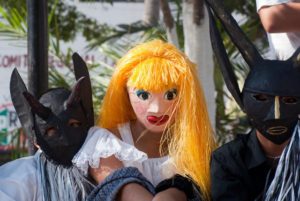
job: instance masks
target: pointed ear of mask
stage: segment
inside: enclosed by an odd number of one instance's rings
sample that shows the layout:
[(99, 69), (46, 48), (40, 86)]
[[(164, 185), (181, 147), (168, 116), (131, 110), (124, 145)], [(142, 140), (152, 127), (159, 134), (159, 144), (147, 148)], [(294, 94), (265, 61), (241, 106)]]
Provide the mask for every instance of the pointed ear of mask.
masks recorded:
[(23, 92), (23, 94), (25, 98), (30, 106), (33, 113), (38, 115), (41, 118), (46, 121), (52, 113), (51, 109), (50, 109), (42, 104), (32, 95), (28, 92)]
[(242, 97), (237, 81), (236, 77), (234, 73), (233, 68), (229, 60), (229, 58), (225, 48), (221, 37), (220, 34), (217, 29), (216, 22), (212, 14), (210, 9), (208, 9), (209, 17), (211, 42), (214, 53), (219, 64), (227, 87), (230, 92), (242, 110), (243, 108)]
[(79, 104), (79, 103), (82, 99), (82, 95), (81, 95), (84, 90), (85, 90), (83, 85), (85, 78), (83, 77), (81, 77), (75, 84), (72, 89), (71, 92), (71, 93), (68, 98), (66, 102), (66, 107), (69, 108), (75, 105)]
[(81, 90), (81, 94), (83, 106), (87, 116), (89, 124), (89, 126), (93, 126), (94, 124), (94, 113), (93, 108), (92, 93), (92, 89), (91, 82), (87, 66), (83, 59), (76, 53), (75, 52), (72, 56), (74, 67), (75, 76), (76, 80), (78, 80), (82, 77), (85, 77), (81, 87), (84, 90)]
[(235, 20), (226, 10), (221, 0), (205, 0), (208, 7), (208, 8), (212, 9), (215, 15), (217, 16), (225, 30), (228, 35), (230, 36), (231, 40), (235, 45), (236, 46), (250, 68), (252, 68), (258, 63), (262, 61), (263, 59), (260, 54), (255, 47), (240, 28), (236, 21)]
[(12, 102), (14, 106), (19, 119), (22, 126), (26, 135), (30, 138), (34, 136), (33, 128), (34, 122), (33, 117), (30, 106), (23, 95), (24, 92), (27, 92), (27, 89), (23, 81), (16, 68), (15, 68), (12, 73), (10, 81), (10, 90)]

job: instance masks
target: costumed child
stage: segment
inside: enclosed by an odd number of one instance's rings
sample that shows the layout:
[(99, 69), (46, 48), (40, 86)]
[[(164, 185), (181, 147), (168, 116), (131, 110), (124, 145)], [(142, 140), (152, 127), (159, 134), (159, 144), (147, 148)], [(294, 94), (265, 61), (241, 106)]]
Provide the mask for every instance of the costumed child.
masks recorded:
[[(202, 89), (196, 75), (196, 66), (187, 57), (173, 45), (158, 40), (154, 40), (136, 46), (127, 53), (118, 63), (105, 96), (100, 113), (99, 127), (92, 128), (82, 148), (73, 159), (73, 163), (86, 174), (90, 173), (97, 182), (101, 183), (109, 174), (122, 167), (135, 167), (141, 172), (150, 185), (160, 187), (166, 185), (172, 187), (172, 181), (165, 180), (177, 174), (182, 175), (181, 179), (190, 178), (201, 190), (201, 197), (205, 200), (209, 199), (210, 183), (209, 170), (210, 156), (214, 146), (214, 140)], [(127, 195), (125, 190), (118, 194), (122, 201), (134, 194), (136, 200), (151, 200), (157, 196), (162, 195), (164, 191), (158, 193), (147, 188), (138, 199), (140, 190), (131, 191)], [(118, 193), (114, 192), (110, 200), (115, 200)], [(127, 196), (122, 196), (123, 192)]]
[(34, 138), (34, 142), (41, 148), (32, 156), (25, 157), (12, 161), (0, 166), (0, 200), (3, 201), (72, 201), (79, 201), (86, 200), (87, 196), (93, 189), (96, 186), (74, 166), (71, 161), (84, 142), (90, 127), (94, 125), (91, 84), (88, 71), (85, 63), (79, 55), (75, 53), (72, 57), (74, 65), (74, 71), (77, 82), (72, 90), (64, 88), (53, 88), (44, 93), (37, 101), (28, 91), (22, 79), (15, 68), (12, 74), (10, 84), (10, 90), (13, 103), (23, 128), (30, 139)]
[[(300, 107), (300, 83), (300, 48), (297, 49), (291, 57), (286, 60), (271, 60), (263, 58), (252, 42), (247, 37), (238, 24), (226, 9), (221, 0), (205, 0), (209, 8), (211, 39), (215, 55), (220, 65), (224, 80), (229, 90), (242, 110), (245, 112), (252, 126), (252, 130), (246, 135), (240, 135), (234, 140), (222, 146), (213, 152), (211, 161), (212, 199), (215, 201), (221, 200), (266, 201), (287, 201), (300, 200), (300, 184), (299, 180), (300, 166), (300, 125), (299, 121)], [(241, 54), (249, 67), (249, 73), (246, 78), (241, 92), (229, 57), (226, 51), (216, 20), (219, 20), (221, 25)]]

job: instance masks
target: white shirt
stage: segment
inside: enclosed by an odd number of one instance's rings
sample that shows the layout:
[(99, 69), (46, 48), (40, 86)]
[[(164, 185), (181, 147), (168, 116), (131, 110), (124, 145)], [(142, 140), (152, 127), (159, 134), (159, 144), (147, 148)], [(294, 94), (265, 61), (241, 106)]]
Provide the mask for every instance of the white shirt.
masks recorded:
[(122, 141), (109, 131), (105, 129), (97, 127), (92, 127), (89, 131), (88, 135), (83, 145), (77, 154), (74, 156), (73, 161), (74, 165), (78, 167), (84, 174), (88, 175), (88, 167), (90, 166), (93, 168), (98, 168), (102, 158), (106, 158), (113, 155), (117, 158), (123, 163), (124, 167), (134, 167), (138, 168), (141, 173), (155, 186), (161, 181), (167, 178), (172, 177), (175, 173), (175, 168), (168, 156), (157, 158), (148, 158), (147, 154), (135, 148), (129, 122), (118, 126)]
[[(274, 59), (285, 60), (291, 57), (298, 47), (300, 47), (300, 32), (289, 32), (285, 33), (268, 33), (268, 38), (270, 46), (270, 50), (272, 51), (272, 58), (270, 59)], [(256, 0), (257, 10), (258, 11), (264, 6), (270, 6), (275, 5), (292, 2), (300, 2), (300, 0)]]
[(41, 189), (40, 172), (37, 161), (39, 158), (40, 152), (38, 152), (33, 156), (25, 157), (12, 161), (0, 166), (0, 201), (41, 201), (43, 200)]

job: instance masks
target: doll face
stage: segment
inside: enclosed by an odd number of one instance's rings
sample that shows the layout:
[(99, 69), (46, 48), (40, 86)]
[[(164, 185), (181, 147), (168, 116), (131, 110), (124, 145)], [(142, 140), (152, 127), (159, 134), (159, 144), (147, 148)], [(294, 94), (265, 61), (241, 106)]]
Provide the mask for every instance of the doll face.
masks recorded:
[(174, 112), (175, 106), (177, 102), (177, 88), (172, 88), (168, 90), (159, 93), (155, 93), (150, 91), (146, 91), (144, 90), (131, 87), (128, 87), (128, 91), (130, 102), (139, 122), (143, 124), (145, 128), (153, 132), (157, 132), (159, 133), (164, 131), (167, 125), (168, 125), (174, 121)]

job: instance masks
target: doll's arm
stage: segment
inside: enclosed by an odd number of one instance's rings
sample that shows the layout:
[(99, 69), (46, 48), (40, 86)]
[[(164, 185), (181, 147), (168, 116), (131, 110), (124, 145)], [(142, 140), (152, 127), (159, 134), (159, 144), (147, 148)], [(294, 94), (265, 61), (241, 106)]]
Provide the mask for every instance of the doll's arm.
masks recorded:
[(98, 168), (89, 168), (89, 173), (92, 178), (98, 183), (102, 182), (107, 176), (116, 170), (123, 167), (123, 166), (122, 162), (118, 160), (115, 156), (110, 156), (112, 157), (105, 158), (101, 158), (101, 166), (100, 163)]

